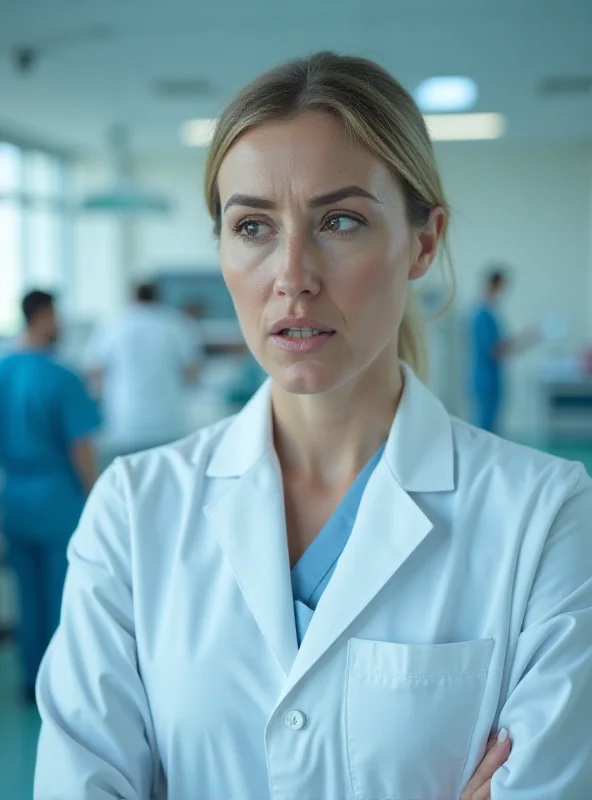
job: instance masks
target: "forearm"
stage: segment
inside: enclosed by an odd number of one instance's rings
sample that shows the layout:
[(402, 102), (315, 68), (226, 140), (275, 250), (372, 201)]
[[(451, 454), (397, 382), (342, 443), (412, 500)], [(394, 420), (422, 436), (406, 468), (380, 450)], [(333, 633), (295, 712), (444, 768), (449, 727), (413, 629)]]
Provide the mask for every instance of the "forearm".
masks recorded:
[(100, 400), (103, 394), (104, 374), (102, 369), (95, 368), (88, 373), (88, 379), (90, 386), (90, 390), (93, 396), (96, 400)]
[(510, 337), (500, 342), (494, 347), (493, 353), (495, 360), (502, 360), (529, 350), (538, 344), (540, 340), (540, 335), (534, 331), (529, 330), (514, 337)]
[(76, 441), (71, 445), (70, 452), (70, 459), (78, 477), (86, 493), (89, 494), (97, 478), (96, 456), (93, 445), (89, 439), (81, 439)]

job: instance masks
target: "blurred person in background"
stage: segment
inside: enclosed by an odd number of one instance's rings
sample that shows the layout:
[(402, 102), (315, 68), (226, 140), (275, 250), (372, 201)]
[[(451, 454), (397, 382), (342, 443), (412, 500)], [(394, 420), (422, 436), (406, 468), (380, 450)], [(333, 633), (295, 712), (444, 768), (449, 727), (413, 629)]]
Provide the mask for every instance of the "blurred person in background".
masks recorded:
[(203, 320), (205, 313), (205, 307), (203, 303), (195, 302), (188, 302), (181, 308), (181, 312), (188, 328), (192, 341), (195, 357), (198, 363), (202, 362), (205, 349), (203, 330)]
[(8, 544), (8, 560), (16, 575), (20, 609), (19, 633), (24, 693), (27, 699), (34, 700), (34, 682), (42, 656), (58, 623), (62, 591), (67, 567), (66, 554), (67, 542), (77, 525), (87, 496), (96, 478), (94, 451), (91, 435), (99, 428), (99, 417), (96, 406), (79, 377), (56, 360), (51, 352), (60, 334), (53, 295), (41, 291), (32, 291), (24, 298), (22, 306), (26, 322), (26, 331), (18, 349), (0, 358), (0, 467), (5, 473), (4, 498), (4, 530)]
[(482, 297), (472, 316), (470, 333), (471, 345), (471, 363), (470, 392), (475, 425), (487, 431), (498, 432), (499, 422), (505, 398), (506, 383), (505, 374), (505, 361), (509, 358), (532, 348), (541, 341), (541, 330), (536, 327), (514, 337), (506, 336), (499, 312), (499, 305), (509, 288), (509, 275), (506, 269), (499, 267), (492, 267), (485, 276)]
[(196, 379), (199, 368), (199, 349), (194, 328), (187, 316), (160, 303), (156, 285), (143, 283), (136, 290), (136, 300), (115, 323), (107, 326), (92, 339), (86, 354), (86, 362), (102, 399), (106, 426), (106, 436), (114, 453), (122, 454), (150, 448), (180, 438), (188, 433), (186, 419), (186, 386)]

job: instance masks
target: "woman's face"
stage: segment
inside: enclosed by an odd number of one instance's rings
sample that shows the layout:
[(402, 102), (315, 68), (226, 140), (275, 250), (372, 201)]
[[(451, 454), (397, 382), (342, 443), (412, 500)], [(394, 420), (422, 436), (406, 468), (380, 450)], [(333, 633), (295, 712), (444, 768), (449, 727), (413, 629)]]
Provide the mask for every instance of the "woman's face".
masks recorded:
[(234, 143), (222, 163), (217, 181), (222, 209), (221, 242), (222, 269), (248, 345), (260, 364), (285, 391), (296, 393), (326, 392), (361, 378), (381, 357), (396, 362), (397, 335), (404, 309), (408, 281), (421, 277), (431, 265), (442, 226), (442, 211), (433, 212), (425, 231), (416, 231), (408, 224), (403, 193), (387, 167), (366, 149), (349, 139), (338, 121), (325, 112), (305, 112), (288, 121), (264, 124), (248, 131)]

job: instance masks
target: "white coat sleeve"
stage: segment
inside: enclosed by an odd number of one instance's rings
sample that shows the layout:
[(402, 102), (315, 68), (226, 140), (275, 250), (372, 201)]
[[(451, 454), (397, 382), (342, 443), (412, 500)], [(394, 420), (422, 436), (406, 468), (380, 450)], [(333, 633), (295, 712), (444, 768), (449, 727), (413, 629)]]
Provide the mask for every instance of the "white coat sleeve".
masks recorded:
[(82, 359), (84, 367), (87, 371), (102, 370), (108, 366), (109, 359), (115, 343), (115, 326), (111, 324), (111, 327), (103, 326), (94, 331), (84, 349)]
[(147, 697), (138, 669), (134, 625), (129, 530), (126, 505), (117, 462), (97, 481), (68, 549), (69, 568), (64, 593), (60, 625), (44, 658), (37, 681), (37, 696), (42, 725), (38, 748), (34, 794), (34, 800), (104, 800), (109, 797), (129, 800), (150, 800), (158, 768), (158, 757)]
[(559, 510), (549, 532), (534, 579), (513, 663), (508, 696), (500, 714), (499, 727), (508, 729), (514, 744), (508, 762), (493, 776), (490, 800), (589, 800), (592, 796), (592, 482), (579, 464), (572, 475), (572, 491)]

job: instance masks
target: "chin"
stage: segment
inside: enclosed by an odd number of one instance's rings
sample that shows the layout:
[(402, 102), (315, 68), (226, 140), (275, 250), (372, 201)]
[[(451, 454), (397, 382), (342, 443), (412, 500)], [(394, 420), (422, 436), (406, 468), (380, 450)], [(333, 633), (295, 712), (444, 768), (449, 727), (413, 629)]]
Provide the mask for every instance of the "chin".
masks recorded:
[(334, 368), (329, 368), (327, 364), (302, 361), (298, 363), (277, 367), (269, 372), (274, 382), (284, 391), (291, 394), (308, 395), (329, 392), (337, 388), (345, 382), (345, 376)]

